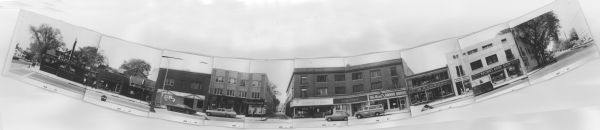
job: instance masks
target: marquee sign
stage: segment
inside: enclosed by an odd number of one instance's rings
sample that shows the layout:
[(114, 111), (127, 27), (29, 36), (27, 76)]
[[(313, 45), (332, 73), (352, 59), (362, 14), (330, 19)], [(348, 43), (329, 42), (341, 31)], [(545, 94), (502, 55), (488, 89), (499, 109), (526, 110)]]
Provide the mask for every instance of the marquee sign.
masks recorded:
[(517, 65), (521, 62), (517, 59), (514, 60), (509, 62), (501, 65), (499, 65), (490, 69), (482, 71), (482, 72), (472, 75), (472, 79), (477, 79), (490, 74), (491, 73), (498, 71), (513, 65)]

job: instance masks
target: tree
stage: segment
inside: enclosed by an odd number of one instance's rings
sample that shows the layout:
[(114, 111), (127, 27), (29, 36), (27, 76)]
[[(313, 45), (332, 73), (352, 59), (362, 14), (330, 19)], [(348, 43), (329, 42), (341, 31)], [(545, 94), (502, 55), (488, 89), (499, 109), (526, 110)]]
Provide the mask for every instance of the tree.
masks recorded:
[(147, 78), (148, 74), (148, 73), (151, 69), (151, 65), (145, 61), (141, 59), (136, 59), (134, 58), (124, 62), (119, 68), (125, 70), (124, 73), (125, 75), (130, 76), (135, 76), (140, 77)]
[(555, 60), (550, 51), (546, 51), (547, 46), (553, 41), (557, 41), (558, 39), (559, 28), (562, 28), (559, 24), (559, 20), (556, 16), (554, 12), (548, 12), (517, 26), (512, 29), (516, 39), (524, 43), (532, 55), (541, 67), (550, 64)]
[(576, 30), (573, 28), (570, 33), (570, 37), (569, 41), (574, 41), (579, 40), (579, 35), (578, 35)]
[(74, 52), (75, 57), (78, 57), (77, 60), (78, 63), (81, 63), (87, 66), (94, 67), (94, 68), (99, 66), (105, 63), (105, 57), (100, 53), (99, 52), (97, 47), (85, 46), (87, 47), (78, 48), (80, 49)]
[(38, 27), (30, 26), (29, 30), (32, 35), (31, 37), (32, 41), (29, 48), (30, 52), (34, 54), (33, 59), (34, 60), (39, 62), (41, 59), (41, 55), (52, 49), (56, 50), (60, 48), (65, 46), (65, 44), (62, 39), (63, 38), (59, 29), (56, 29), (47, 24), (43, 24)]

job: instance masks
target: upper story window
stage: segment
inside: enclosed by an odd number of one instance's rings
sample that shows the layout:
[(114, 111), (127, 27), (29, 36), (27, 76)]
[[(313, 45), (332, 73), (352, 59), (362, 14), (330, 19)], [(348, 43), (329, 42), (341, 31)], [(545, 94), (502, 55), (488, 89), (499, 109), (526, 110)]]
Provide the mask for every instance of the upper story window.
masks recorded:
[(471, 62), (470, 65), (472, 70), (475, 70), (483, 67), (483, 65), (481, 61), (482, 60), (476, 60), (478, 61)]
[(507, 39), (505, 38), (501, 40), (502, 43), (506, 43), (507, 41)]
[(319, 87), (321, 88), (317, 88), (317, 90), (316, 95), (319, 96), (326, 96), (327, 94), (327, 87)]
[(308, 82), (308, 77), (305, 75), (301, 76), (300, 77), (300, 83), (303, 84), (307, 84)]
[(327, 82), (327, 75), (318, 75), (317, 77), (317, 81), (315, 82)]
[(459, 57), (459, 55), (453, 55), (452, 58), (454, 59), (458, 59)]
[(252, 81), (252, 87), (260, 86), (260, 82), (258, 81)]
[(345, 75), (343, 74), (336, 74), (335, 76), (334, 74), (335, 81), (345, 81)]
[(175, 80), (173, 79), (166, 79), (165, 85), (172, 86), (174, 86)]
[(362, 79), (362, 72), (354, 72), (356, 73), (352, 73), (352, 80), (357, 80)]
[(364, 91), (364, 88), (362, 84), (357, 84), (359, 85), (353, 85), (353, 92), (355, 92), (355, 93)]
[(506, 51), (505, 49), (506, 58), (509, 62), (510, 61), (514, 59), (515, 59), (515, 57), (512, 52), (511, 49), (507, 49)]
[(308, 89), (306, 88), (301, 88), (300, 98), (301, 97), (308, 97), (308, 91), (307, 93)]
[(390, 68), (391, 76), (397, 76), (398, 75), (397, 68), (396, 67), (392, 67)]
[(221, 76), (217, 76), (216, 78), (216, 82), (224, 82), (223, 79), (223, 77)]
[(190, 83), (190, 88), (193, 89), (200, 89), (201, 87), (200, 88), (200, 83), (192, 83), (191, 85)]
[(382, 89), (383, 87), (382, 82), (380, 81), (378, 82), (372, 82), (371, 85), (372, 89)]
[(379, 70), (373, 70), (371, 71), (370, 72), (370, 77), (373, 77), (371, 78), (376, 77), (381, 77), (381, 71)]
[(230, 78), (229, 80), (229, 84), (235, 84), (236, 83), (236, 79), (234, 78)]
[(475, 49), (470, 50), (466, 53), (469, 55), (473, 54), (479, 51), (478, 50), (477, 48)]
[(346, 87), (342, 86), (340, 87), (335, 87), (335, 94), (346, 94)]
[(484, 50), (492, 47), (493, 45), (493, 43), (489, 43), (489, 44), (482, 46), (483, 51)]
[(457, 76), (461, 76), (465, 75), (462, 65), (457, 66), (455, 67), (457, 75)]
[(494, 54), (485, 58), (486, 60), (487, 65), (490, 65), (498, 62), (498, 58), (496, 54)]
[(246, 86), (247, 82), (248, 81), (243, 79), (241, 80), (240, 81), (240, 86)]

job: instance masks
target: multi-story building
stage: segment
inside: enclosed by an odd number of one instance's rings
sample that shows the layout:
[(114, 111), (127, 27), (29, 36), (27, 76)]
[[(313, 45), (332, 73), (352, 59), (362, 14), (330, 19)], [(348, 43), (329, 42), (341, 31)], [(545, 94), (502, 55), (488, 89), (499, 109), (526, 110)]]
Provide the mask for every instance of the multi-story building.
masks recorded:
[(413, 106), (430, 103), (431, 102), (456, 96), (457, 94), (455, 88), (452, 84), (447, 67), (444, 67), (424, 72), (417, 74), (411, 75), (406, 78), (407, 84), (409, 91), (409, 95), (411, 103), (411, 106)]
[[(473, 94), (478, 95), (491, 91), (496, 88), (503, 86), (508, 81), (521, 79), (524, 74), (525, 70), (524, 64), (522, 60), (514, 38), (512, 34), (508, 33), (506, 34), (497, 35), (495, 38), (480, 42), (476, 44), (463, 48), (459, 51), (449, 53), (448, 59), (453, 81), (457, 86), (461, 85), (465, 86), (465, 90), (469, 89), (469, 86), (473, 86)], [(471, 81), (467, 83), (463, 81)]]
[(408, 113), (408, 103), (403, 64), (402, 59), (394, 59), (385, 61), (352, 66), (340, 67), (308, 68), (297, 68), (295, 69), (287, 89), (288, 98), (286, 101), (286, 114), (295, 118), (321, 118), (335, 111), (344, 111), (350, 114), (353, 114), (364, 106), (369, 105), (382, 104), (387, 111), (404, 111)]
[(204, 112), (206, 109), (206, 103), (205, 101), (207, 93), (208, 92), (211, 79), (211, 74), (199, 73), (173, 69), (160, 68), (159, 72), (156, 86), (158, 90), (157, 90), (155, 103), (159, 106), (165, 107), (172, 111), (182, 112), (186, 113), (191, 112), (190, 114), (197, 112)]
[(274, 104), (276, 99), (270, 86), (271, 86), (267, 75), (263, 73), (246, 73), (235, 71), (214, 68), (212, 72), (211, 84), (209, 88), (208, 105), (207, 109), (211, 110), (219, 108), (232, 109), (239, 115), (254, 116), (262, 116), (271, 114), (276, 112), (276, 104)]

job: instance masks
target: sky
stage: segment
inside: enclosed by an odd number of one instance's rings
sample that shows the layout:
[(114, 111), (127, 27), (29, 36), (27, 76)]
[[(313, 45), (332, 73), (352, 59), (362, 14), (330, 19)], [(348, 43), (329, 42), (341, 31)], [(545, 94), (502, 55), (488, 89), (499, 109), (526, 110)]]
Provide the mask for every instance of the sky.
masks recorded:
[(460, 48), (458, 41), (456, 38), (449, 39), (430, 43), (425, 45), (415, 48), (404, 51), (401, 52), (401, 55), (407, 65), (408, 68), (415, 74), (447, 66), (447, 62), (446, 55), (447, 53), (459, 50)]
[(171, 57), (169, 58), (165, 58), (163, 57), (161, 61), (161, 68), (165, 68), (181, 70), (200, 73), (211, 74), (212, 72), (213, 63), (213, 59), (212, 57), (202, 56), (185, 53), (173, 51), (163, 51), (161, 56)]
[(380, 0), (238, 0), (189, 0), (173, 1), (151, 0), (22, 0), (13, 3), (23, 5), (28, 9), (103, 33), (136, 43), (142, 43), (156, 47), (208, 55), (266, 59), (348, 56), (381, 51), (399, 50), (438, 40), (470, 33), (520, 16), (553, 0), (485, 0), (456, 0), (450, 1), (430, 0), (408, 1)]
[(148, 47), (138, 44), (129, 42), (114, 38), (110, 37), (102, 37), (99, 45), (99, 49), (100, 53), (104, 55), (106, 59), (105, 59), (108, 64), (110, 68), (118, 69), (126, 61), (133, 59), (141, 59), (145, 61), (151, 65), (151, 69), (147, 78), (156, 81), (158, 75), (158, 71), (160, 64), (162, 51), (154, 48)]

